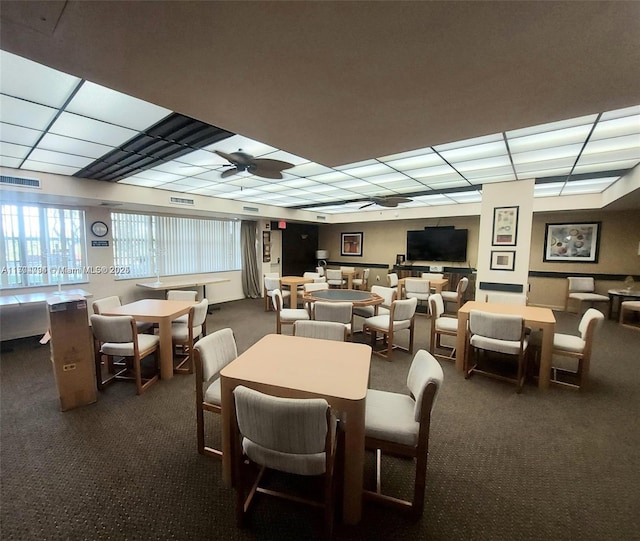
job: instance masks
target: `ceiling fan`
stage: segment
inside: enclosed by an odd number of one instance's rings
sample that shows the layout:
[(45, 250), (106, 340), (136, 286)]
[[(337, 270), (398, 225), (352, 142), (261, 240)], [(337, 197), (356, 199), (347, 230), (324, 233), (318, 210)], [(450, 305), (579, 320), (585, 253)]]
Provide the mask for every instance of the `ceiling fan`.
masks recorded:
[(246, 171), (251, 174), (265, 178), (276, 179), (283, 179), (282, 170), (293, 167), (293, 164), (279, 160), (264, 158), (256, 158), (251, 155), (241, 151), (242, 150), (228, 154), (222, 151), (214, 150), (214, 152), (231, 163), (233, 167), (222, 172), (220, 178), (226, 178), (240, 172)]
[(389, 208), (396, 208), (398, 204), (411, 202), (413, 200), (405, 197), (397, 196), (383, 196), (381, 197), (374, 197), (370, 198), (370, 202), (360, 207), (359, 206), (359, 210), (373, 205), (377, 205)]

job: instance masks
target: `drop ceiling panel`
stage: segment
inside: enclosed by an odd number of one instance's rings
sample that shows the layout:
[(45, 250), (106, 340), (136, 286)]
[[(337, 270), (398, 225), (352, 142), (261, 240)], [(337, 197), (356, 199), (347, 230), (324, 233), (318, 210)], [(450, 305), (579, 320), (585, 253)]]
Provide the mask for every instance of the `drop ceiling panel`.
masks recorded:
[(7, 123), (34, 129), (44, 131), (55, 117), (57, 110), (53, 108), (33, 103), (20, 99), (5, 95), (0, 95), (0, 121)]
[(136, 131), (74, 114), (63, 112), (50, 128), (50, 132), (55, 134), (105, 145), (115, 147), (120, 145), (137, 135)]

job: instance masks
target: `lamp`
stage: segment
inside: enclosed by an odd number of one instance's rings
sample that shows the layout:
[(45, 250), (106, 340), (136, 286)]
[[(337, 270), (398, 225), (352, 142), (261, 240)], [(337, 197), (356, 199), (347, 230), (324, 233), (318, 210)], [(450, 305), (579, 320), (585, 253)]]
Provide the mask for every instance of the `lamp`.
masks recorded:
[(327, 263), (326, 261), (329, 257), (329, 251), (325, 250), (317, 250), (316, 253), (316, 258), (318, 261), (318, 265), (321, 266), (326, 267)]

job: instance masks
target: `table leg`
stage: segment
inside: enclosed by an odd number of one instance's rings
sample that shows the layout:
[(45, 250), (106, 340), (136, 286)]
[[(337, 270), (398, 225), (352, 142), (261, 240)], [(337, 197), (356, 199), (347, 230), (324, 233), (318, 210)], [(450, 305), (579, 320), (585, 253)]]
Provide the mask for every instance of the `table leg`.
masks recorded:
[(295, 309), (297, 308), (297, 300), (298, 290), (297, 286), (294, 284), (290, 286), (290, 308)]
[(459, 372), (464, 370), (464, 358), (467, 346), (467, 337), (466, 333), (469, 314), (458, 312), (458, 323), (456, 343), (456, 368)]
[(173, 376), (173, 351), (171, 327), (171, 320), (168, 318), (163, 318), (158, 322), (160, 345), (160, 373), (161, 379), (171, 379)]
[(353, 276), (351, 273), (347, 275), (347, 289), (352, 289), (353, 287)]
[(343, 495), (343, 522), (352, 525), (359, 523), (361, 517), (362, 507), (363, 474), (365, 451), (365, 399), (352, 404), (345, 411), (346, 416)]
[(549, 323), (541, 327), (542, 333), (542, 341), (539, 374), (539, 389), (548, 389), (550, 385), (550, 381), (552, 361), (553, 342), (555, 330), (555, 323)]
[(611, 294), (607, 295), (609, 296), (609, 319), (613, 319), (613, 313), (614, 296)]

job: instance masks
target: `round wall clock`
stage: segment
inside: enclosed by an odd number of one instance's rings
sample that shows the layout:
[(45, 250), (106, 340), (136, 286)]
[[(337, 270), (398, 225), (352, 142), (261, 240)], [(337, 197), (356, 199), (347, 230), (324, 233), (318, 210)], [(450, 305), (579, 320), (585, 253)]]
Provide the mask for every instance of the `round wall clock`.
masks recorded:
[(107, 225), (101, 221), (96, 221), (91, 224), (91, 231), (94, 236), (98, 237), (102, 237), (106, 236), (109, 230)]

